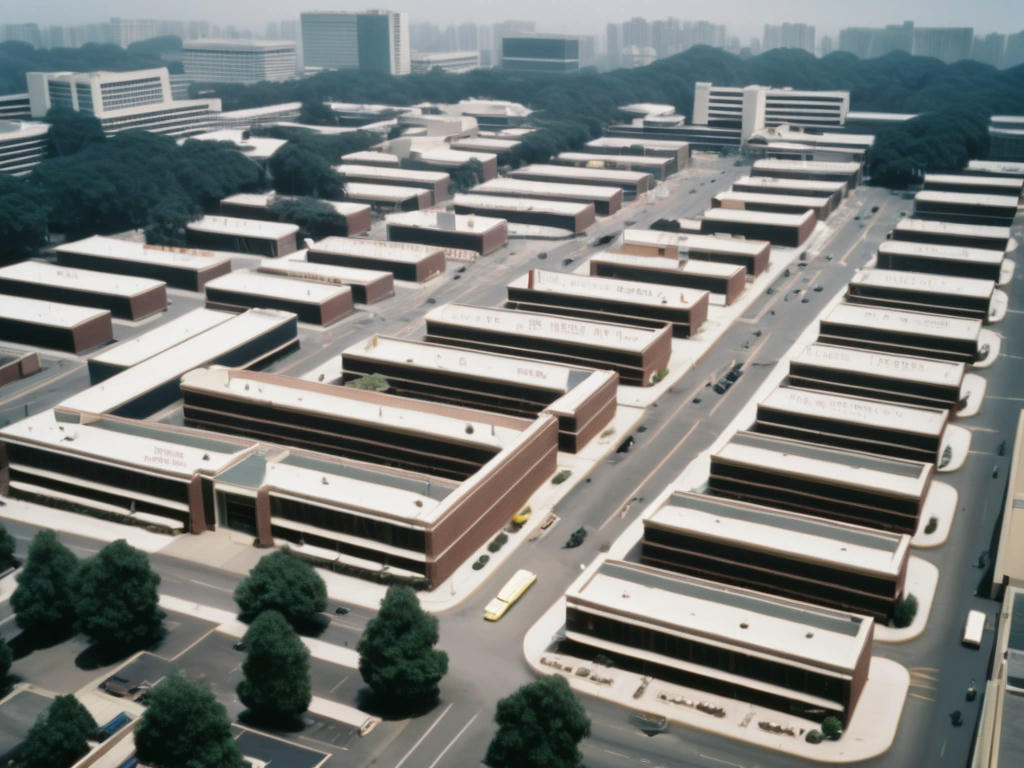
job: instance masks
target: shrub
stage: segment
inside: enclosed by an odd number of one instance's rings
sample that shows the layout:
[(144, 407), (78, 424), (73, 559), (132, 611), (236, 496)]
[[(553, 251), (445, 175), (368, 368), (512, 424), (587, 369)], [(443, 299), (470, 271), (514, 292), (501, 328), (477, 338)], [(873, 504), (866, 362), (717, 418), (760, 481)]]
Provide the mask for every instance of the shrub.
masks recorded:
[(924, 530), (924, 533), (929, 534), (933, 533), (937, 528), (938, 522), (938, 518), (934, 516), (931, 516), (928, 521)]
[(563, 469), (554, 475), (551, 482), (556, 485), (561, 484), (571, 476), (571, 470)]
[(472, 568), (475, 570), (480, 570), (486, 565), (489, 560), (489, 555), (483, 554), (473, 563)]
[(508, 536), (504, 533), (501, 533), (488, 544), (488, 549), (491, 553), (495, 553), (501, 549), (508, 540)]
[(918, 607), (918, 601), (915, 595), (909, 593), (897, 600), (894, 612), (894, 625), (898, 628), (904, 628), (909, 626), (915, 618)]
[(669, 368), (662, 368), (653, 375), (652, 379), (652, 383), (657, 383), (664, 379), (669, 372)]
[(823, 736), (821, 732), (817, 730), (810, 730), (805, 737), (807, 742), (814, 744), (818, 744), (823, 740)]
[(346, 384), (346, 386), (357, 389), (378, 392), (386, 392), (390, 386), (386, 377), (380, 374), (374, 373), (354, 379)]
[(842, 733), (842, 724), (838, 717), (830, 715), (822, 720), (821, 729), (822, 735), (829, 740), (837, 740)]
[(584, 527), (580, 527), (573, 531), (566, 543), (566, 548), (574, 548), (580, 546), (587, 537), (587, 532)]

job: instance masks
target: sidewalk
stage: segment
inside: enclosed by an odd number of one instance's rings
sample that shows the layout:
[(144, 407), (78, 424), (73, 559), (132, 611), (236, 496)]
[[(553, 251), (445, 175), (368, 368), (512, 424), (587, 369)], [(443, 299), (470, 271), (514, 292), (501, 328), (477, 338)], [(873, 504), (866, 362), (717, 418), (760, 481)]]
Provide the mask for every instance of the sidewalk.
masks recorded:
[(108, 521), (87, 515), (69, 512), (6, 496), (0, 509), (0, 517), (69, 534), (97, 540), (103, 542), (111, 542), (122, 539), (135, 548), (150, 553), (157, 552), (177, 537), (155, 533), (136, 526)]

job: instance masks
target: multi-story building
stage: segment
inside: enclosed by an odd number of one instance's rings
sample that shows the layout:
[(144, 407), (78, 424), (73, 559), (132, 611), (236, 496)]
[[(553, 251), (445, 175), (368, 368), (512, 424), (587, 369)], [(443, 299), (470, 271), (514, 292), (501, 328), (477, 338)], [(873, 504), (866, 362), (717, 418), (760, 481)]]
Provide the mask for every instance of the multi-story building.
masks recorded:
[(411, 73), (416, 74), (424, 74), (436, 69), (451, 73), (462, 73), (480, 68), (480, 50), (464, 50), (460, 51), (426, 53), (416, 53), (411, 56)]
[(206, 131), (214, 115), (220, 111), (220, 99), (173, 100), (167, 68), (122, 72), (30, 72), (26, 75), (32, 117), (41, 118), (53, 107), (61, 107), (90, 114), (98, 118), (107, 136), (131, 129), (140, 129), (173, 136), (186, 136)]
[(282, 81), (295, 77), (297, 68), (296, 44), (291, 41), (281, 41), (209, 40), (187, 40), (183, 44), (183, 59), (185, 74), (190, 80), (198, 82), (224, 82), (248, 84), (266, 81)]
[(0, 173), (7, 173), (15, 175), (25, 175), (47, 155), (48, 149), (47, 135), (50, 127), (48, 123), (0, 120)]
[(972, 27), (951, 27), (947, 28), (914, 28), (913, 55), (934, 57), (948, 63), (970, 58), (974, 35)]
[(816, 128), (834, 128), (843, 126), (849, 107), (849, 92), (799, 90), (752, 85), (744, 87), (725, 87), (699, 81), (695, 86), (692, 123), (696, 126), (708, 126), (722, 128), (740, 128), (742, 139), (746, 140), (757, 130), (782, 124)]
[(778, 25), (765, 25), (763, 50), (771, 50), (777, 48), (796, 48), (805, 50), (813, 54), (815, 50), (815, 26), (806, 24), (789, 22)]
[(561, 73), (574, 72), (592, 63), (593, 39), (572, 35), (538, 34), (518, 34), (501, 38), (500, 46), (501, 60), (500, 64), (503, 69), (529, 73)]
[(31, 116), (30, 99), (27, 93), (17, 93), (8, 95), (0, 96), (0, 120), (18, 120), (29, 119)]
[(914, 23), (908, 21), (898, 25), (888, 25), (883, 28), (849, 27), (841, 30), (838, 39), (838, 50), (852, 53), (861, 58), (874, 58), (893, 51), (903, 51), (909, 53), (914, 49)]
[(301, 14), (301, 27), (303, 60), (305, 69), (355, 69), (399, 75), (409, 74), (411, 69), (408, 16), (405, 12), (371, 11), (360, 13), (339, 12), (307, 12)]
[(993, 115), (990, 119), (988, 130), (990, 142), (989, 159), (1013, 161), (1024, 161), (1024, 116)]

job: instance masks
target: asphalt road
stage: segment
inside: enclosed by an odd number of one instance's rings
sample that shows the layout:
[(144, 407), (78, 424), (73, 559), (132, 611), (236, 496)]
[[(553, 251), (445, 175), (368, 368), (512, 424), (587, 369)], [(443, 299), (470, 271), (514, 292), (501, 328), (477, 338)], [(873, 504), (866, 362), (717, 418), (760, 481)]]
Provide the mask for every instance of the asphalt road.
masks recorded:
[[(822, 251), (834, 259), (817, 258), (778, 281), (772, 296), (763, 296), (719, 341), (711, 352), (651, 408), (631, 453), (613, 455), (556, 507), (562, 521), (547, 536), (526, 545), (469, 600), (441, 617), (441, 646), (450, 654), (451, 669), (442, 686), (442, 700), (431, 712), (410, 721), (386, 723), (350, 752), (337, 753), (328, 765), (372, 765), (412, 768), (477, 765), (493, 733), (492, 717), (497, 700), (533, 678), (520, 650), (525, 631), (605, 545), (610, 543), (693, 457), (708, 446), (750, 398), (772, 366), (831, 297), (843, 289), (854, 269), (864, 264), (910, 202), (874, 188), (860, 188), (828, 223), (837, 230)], [(964, 766), (981, 700), (968, 704), (962, 698), (968, 682), (985, 680), (993, 633), (979, 652), (961, 648), (958, 636), (968, 607), (977, 607), (994, 617), (998, 605), (974, 595), (984, 573), (975, 567), (978, 555), (989, 547), (1005, 482), (1007, 458), (995, 455), (1022, 402), (1012, 383), (1024, 374), (1021, 358), (1008, 354), (1013, 345), (1004, 342), (1003, 356), (983, 374), (989, 385), (982, 413), (962, 423), (973, 431), (972, 456), (963, 470), (940, 477), (960, 490), (961, 506), (949, 542), (941, 548), (913, 552), (938, 565), (942, 576), (926, 635), (906, 645), (875, 645), (875, 652), (910, 667), (915, 676), (894, 747), (872, 766)], [(404, 292), (325, 331), (303, 327), (301, 349), (278, 362), (273, 369), (299, 375), (371, 333), (419, 336), (422, 313), (434, 302), (501, 303), (506, 282), (529, 266), (571, 270), (599, 235), (616, 233), (630, 222), (643, 227), (659, 217), (694, 216), (705, 208), (709, 197), (748, 171), (729, 160), (703, 160), (673, 183), (680, 191), (669, 199), (629, 206), (616, 216), (600, 220), (585, 237), (565, 242), (518, 241), (458, 273), (452, 271), (421, 290)], [(589, 766), (790, 766), (802, 762), (699, 731), (676, 728), (650, 738), (628, 724), (628, 711), (588, 697), (585, 702), (594, 726), (583, 748)], [(236, 575), (156, 554), (152, 559), (165, 593), (232, 611)], [(484, 624), (481, 609), (504, 579), (521, 566), (538, 572), (538, 582), (500, 623)], [(48, 407), (82, 386), (68, 374), (53, 383), (0, 401), (0, 414)], [(352, 613), (332, 620), (321, 639), (353, 646), (372, 612), (353, 607)], [(995, 329), (1010, 339), (1021, 338), (1024, 274), (1019, 269), (1011, 287), (1011, 314)], [(744, 376), (722, 397), (703, 387), (709, 377), (719, 375), (735, 360), (745, 361)], [(586, 524), (592, 535), (575, 551), (560, 548), (569, 531)], [(90, 539), (62, 537), (80, 556), (96, 551), (100, 545)], [(7, 525), (23, 547), (34, 531), (32, 527), (11, 523)], [(965, 725), (953, 729), (947, 714), (956, 707), (964, 711)], [(10, 614), (8, 605), (0, 606), (0, 622)], [(175, 301), (183, 312), (187, 300)]]

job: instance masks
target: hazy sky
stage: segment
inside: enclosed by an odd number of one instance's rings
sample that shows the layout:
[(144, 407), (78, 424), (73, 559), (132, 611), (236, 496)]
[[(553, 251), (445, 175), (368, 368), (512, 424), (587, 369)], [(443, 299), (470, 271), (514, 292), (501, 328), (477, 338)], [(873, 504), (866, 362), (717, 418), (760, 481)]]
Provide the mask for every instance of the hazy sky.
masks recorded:
[(634, 0), (626, 4), (618, 0), (518, 0), (514, 3), (473, 0), (369, 0), (363, 3), (344, 0), (301, 0), (297, 3), (242, 0), (125, 0), (1, 0), (0, 23), (74, 24), (102, 20), (108, 17), (201, 19), (261, 30), (266, 22), (295, 16), (302, 10), (361, 10), (373, 6), (407, 11), (413, 21), (427, 20), (442, 26), (463, 21), (490, 23), (512, 17), (534, 20), (542, 31), (600, 32), (608, 21), (623, 21), (630, 17), (700, 19), (729, 25), (731, 32), (745, 38), (762, 33), (764, 23), (800, 21), (817, 25), (819, 35), (837, 32), (840, 27), (853, 25), (874, 26), (910, 20), (921, 26), (973, 26), (978, 34), (992, 31), (1015, 32), (1024, 29), (1024, 0), (757, 0), (716, 0), (712, 3), (665, 0)]

